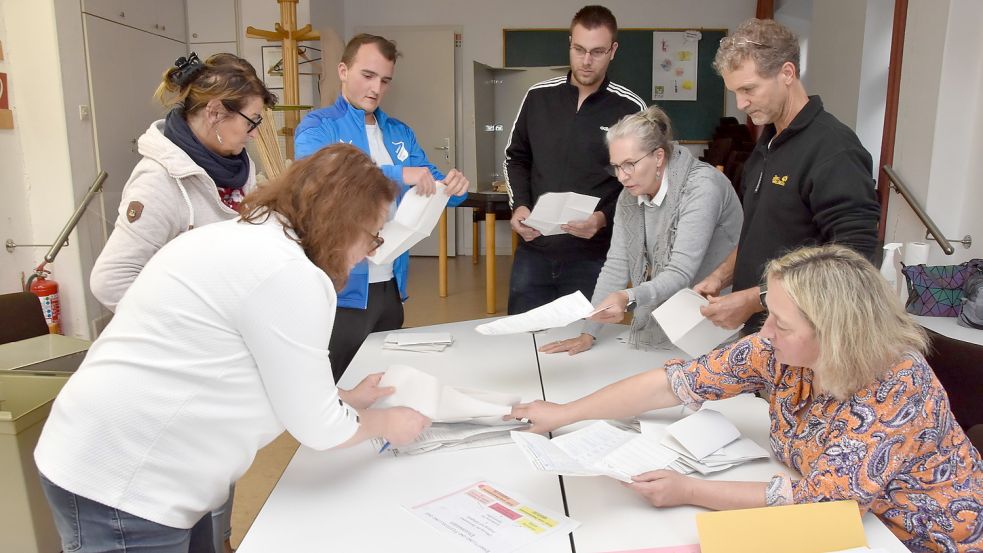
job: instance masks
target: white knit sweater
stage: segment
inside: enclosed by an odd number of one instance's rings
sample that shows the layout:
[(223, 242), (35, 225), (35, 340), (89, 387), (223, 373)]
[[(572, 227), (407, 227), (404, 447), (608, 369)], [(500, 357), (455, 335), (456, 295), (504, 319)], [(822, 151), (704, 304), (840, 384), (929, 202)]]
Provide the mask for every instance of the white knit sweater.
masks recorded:
[(340, 402), (329, 365), (328, 348), (336, 306), (336, 292), (328, 276), (308, 260), (300, 246), (286, 237), (282, 226), (272, 219), (261, 226), (226, 220), (185, 233), (165, 245), (148, 263), (119, 304), (116, 315), (57, 398), (34, 455), (39, 469), (52, 482), (74, 493), (164, 525), (187, 529), (227, 498), (229, 486), (248, 469), (257, 451), (287, 428), (303, 445), (324, 450), (348, 440), (358, 429), (355, 411)]

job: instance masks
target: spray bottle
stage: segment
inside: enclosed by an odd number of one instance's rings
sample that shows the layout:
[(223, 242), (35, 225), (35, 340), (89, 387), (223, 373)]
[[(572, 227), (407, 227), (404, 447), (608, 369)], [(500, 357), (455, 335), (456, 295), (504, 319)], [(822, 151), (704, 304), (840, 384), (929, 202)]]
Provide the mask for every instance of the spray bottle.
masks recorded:
[(883, 259), (880, 272), (887, 282), (890, 289), (893, 293), (894, 297), (900, 297), (901, 293), (898, 284), (898, 276), (897, 263), (895, 260), (895, 253), (904, 245), (900, 243), (889, 243), (884, 245)]

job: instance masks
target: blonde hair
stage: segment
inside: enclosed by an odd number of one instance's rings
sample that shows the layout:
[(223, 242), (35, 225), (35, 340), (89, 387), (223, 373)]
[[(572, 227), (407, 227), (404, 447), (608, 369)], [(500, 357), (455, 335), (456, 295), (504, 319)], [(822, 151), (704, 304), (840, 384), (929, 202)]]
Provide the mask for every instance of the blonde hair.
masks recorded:
[(819, 347), (819, 357), (815, 368), (822, 376), (822, 385), (825, 390), (843, 401), (870, 384), (901, 359), (906, 352), (924, 353), (928, 346), (928, 339), (924, 330), (907, 315), (881, 275), (869, 261), (851, 249), (836, 244), (795, 250), (769, 263), (766, 270), (766, 276), (781, 281), (783, 289), (814, 329)]
[(606, 142), (609, 146), (614, 140), (627, 137), (637, 139), (639, 148), (644, 151), (653, 151), (659, 148), (663, 149), (667, 157), (671, 157), (672, 151), (672, 129), (671, 122), (666, 113), (654, 104), (643, 111), (627, 115), (610, 128), (606, 135)]
[[(277, 97), (267, 89), (264, 83), (257, 75), (252, 65), (244, 59), (230, 53), (218, 53), (209, 57), (197, 67), (190, 68), (193, 72), (187, 75), (188, 67), (183, 68), (176, 64), (165, 71), (154, 96), (161, 104), (168, 108), (181, 105), (185, 118), (204, 108), (211, 99), (219, 99), (228, 111), (240, 111), (251, 97), (259, 97), (267, 108), (271, 108), (277, 103)], [(178, 62), (186, 61), (182, 57)]]
[(714, 69), (720, 74), (737, 70), (748, 58), (755, 62), (758, 75), (762, 77), (774, 77), (787, 61), (794, 65), (796, 78), (800, 76), (800, 49), (798, 39), (789, 29), (770, 19), (761, 19), (751, 18), (740, 25), (732, 35), (727, 36), (721, 40), (713, 64)]

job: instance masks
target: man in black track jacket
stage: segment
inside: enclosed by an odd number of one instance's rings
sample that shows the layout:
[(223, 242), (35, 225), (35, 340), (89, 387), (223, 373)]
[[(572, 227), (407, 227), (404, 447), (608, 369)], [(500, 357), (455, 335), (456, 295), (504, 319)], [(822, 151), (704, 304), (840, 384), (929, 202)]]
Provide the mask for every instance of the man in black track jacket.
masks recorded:
[[(607, 79), (606, 70), (617, 49), (615, 18), (608, 9), (600, 6), (586, 6), (575, 15), (571, 24), (570, 51), (570, 72), (565, 76), (547, 80), (532, 86), (523, 100), (506, 151), (505, 171), (512, 211), (511, 226), (522, 239), (513, 260), (508, 309), (509, 314), (521, 313), (578, 290), (589, 299), (609, 248), (616, 200), (623, 187), (607, 170), (609, 159), (605, 138), (608, 128), (626, 115), (645, 109), (646, 105), (635, 93)], [(562, 227), (566, 234), (544, 237), (537, 230), (523, 224), (540, 196), (549, 192), (575, 192), (600, 198), (596, 211), (584, 220), (570, 222)]]

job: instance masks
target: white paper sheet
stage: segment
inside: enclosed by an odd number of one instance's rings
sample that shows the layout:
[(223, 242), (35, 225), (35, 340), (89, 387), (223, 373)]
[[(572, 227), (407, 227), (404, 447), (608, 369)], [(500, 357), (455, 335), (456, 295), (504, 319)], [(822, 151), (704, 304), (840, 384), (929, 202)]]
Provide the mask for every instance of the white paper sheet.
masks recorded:
[(391, 333), (386, 336), (382, 348), (388, 350), (410, 351), (417, 352), (442, 352), (453, 343), (453, 339), (449, 333)]
[(453, 387), (442, 384), (438, 379), (427, 373), (405, 365), (393, 365), (388, 368), (380, 381), (379, 386), (392, 386), (396, 388), (394, 394), (384, 397), (375, 403), (373, 407), (382, 408), (403, 406), (412, 408), (436, 422), (472, 422), (489, 425), (507, 425), (512, 421), (501, 421), (502, 416), (511, 413), (511, 406), (521, 401), (520, 397), (515, 395)]
[(541, 195), (528, 218), (522, 223), (539, 231), (545, 236), (557, 235), (566, 233), (559, 227), (570, 222), (587, 219), (595, 210), (600, 198), (572, 192), (548, 193)]
[(743, 325), (736, 329), (724, 329), (715, 325), (700, 314), (700, 307), (709, 304), (708, 300), (691, 289), (682, 289), (653, 311), (652, 315), (661, 326), (672, 343), (692, 357), (697, 357), (710, 351), (739, 331)]
[(473, 550), (488, 553), (507, 553), (521, 549), (532, 551), (533, 544), (552, 534), (568, 534), (581, 524), (561, 513), (530, 502), (521, 496), (493, 483), (483, 481), (466, 485), (411, 506), (405, 506), (408, 510), (439, 532), (452, 535), (463, 543), (469, 544)]
[(487, 335), (500, 335), (536, 331), (565, 326), (588, 316), (594, 311), (594, 307), (581, 292), (578, 291), (531, 310), (525, 313), (502, 318), (492, 322), (478, 325), (475, 331)]
[(739, 438), (740, 432), (724, 415), (712, 409), (702, 409), (695, 413), (672, 424), (667, 427), (668, 434), (674, 438), (697, 460), (701, 460)]
[[(494, 426), (466, 423), (434, 423), (426, 429), (411, 443), (401, 447), (389, 447), (386, 451), (393, 456), (406, 455), (414, 455), (436, 450), (444, 451), (476, 447), (484, 447), (504, 444), (512, 442), (509, 431), (528, 426), (515, 420), (509, 424), (501, 426)], [(386, 441), (381, 438), (376, 438), (372, 440), (375, 447), (380, 450)]]
[(367, 259), (376, 264), (391, 263), (400, 255), (425, 238), (432, 232), (449, 200), (444, 183), (438, 182), (436, 192), (429, 197), (418, 194), (415, 187), (405, 193), (392, 220), (386, 222), (380, 233), (385, 242)]

